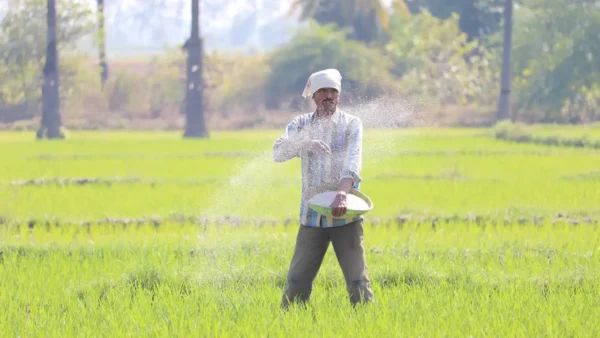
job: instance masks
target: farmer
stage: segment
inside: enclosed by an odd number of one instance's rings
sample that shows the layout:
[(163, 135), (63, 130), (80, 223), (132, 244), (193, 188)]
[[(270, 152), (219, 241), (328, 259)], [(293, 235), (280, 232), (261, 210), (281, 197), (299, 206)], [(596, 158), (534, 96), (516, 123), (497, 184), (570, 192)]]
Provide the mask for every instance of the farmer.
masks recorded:
[[(302, 176), (302, 199), (300, 205), (300, 225), (283, 295), (281, 305), (285, 309), (294, 301), (307, 302), (311, 294), (313, 283), (331, 241), (337, 258), (343, 272), (352, 305), (373, 300), (373, 295), (368, 274), (363, 239), (362, 217), (346, 217), (346, 197), (351, 188), (359, 189), (361, 164), (363, 131), (361, 120), (340, 110), (337, 106), (340, 93), (342, 76), (336, 69), (327, 69), (312, 74), (309, 78), (303, 93), (303, 98), (310, 96), (316, 105), (316, 111), (298, 116), (289, 123), (284, 134), (274, 142), (274, 161), (283, 162), (297, 157), (301, 158)], [(333, 217), (319, 214), (308, 207), (308, 200), (316, 194), (328, 190), (335, 190), (337, 194), (331, 206)]]

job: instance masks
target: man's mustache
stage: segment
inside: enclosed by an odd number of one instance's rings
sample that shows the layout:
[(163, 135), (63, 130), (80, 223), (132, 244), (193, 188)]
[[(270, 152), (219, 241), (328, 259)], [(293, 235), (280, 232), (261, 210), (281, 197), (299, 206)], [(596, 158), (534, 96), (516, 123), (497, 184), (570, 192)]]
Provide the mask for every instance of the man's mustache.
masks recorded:
[(333, 100), (331, 99), (326, 99), (321, 102), (324, 103), (328, 102), (333, 103)]

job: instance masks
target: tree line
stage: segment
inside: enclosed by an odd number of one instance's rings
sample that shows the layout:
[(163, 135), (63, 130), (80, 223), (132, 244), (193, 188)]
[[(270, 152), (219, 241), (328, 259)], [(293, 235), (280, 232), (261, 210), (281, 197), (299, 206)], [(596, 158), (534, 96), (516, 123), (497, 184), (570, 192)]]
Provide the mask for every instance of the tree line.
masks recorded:
[[(493, 107), (495, 121), (510, 119), (531, 122), (583, 123), (600, 120), (600, 34), (600, 2), (592, 0), (433, 0), (393, 1), (389, 11), (380, 0), (294, 0), (290, 12), (309, 24), (297, 32), (290, 42), (264, 54), (261, 66), (269, 69), (264, 76), (244, 70), (254, 78), (227, 85), (228, 90), (256, 92), (260, 90), (266, 109), (280, 109), (283, 104), (296, 104), (308, 72), (318, 68), (336, 67), (346, 74), (349, 101), (393, 93), (408, 97), (429, 98), (443, 104), (465, 105), (470, 104)], [(112, 75), (106, 55), (104, 8), (104, 0), (97, 0), (95, 15), (75, 0), (12, 0), (14, 4), (3, 18), (0, 27), (0, 78), (7, 81), (0, 81), (0, 115), (4, 106), (23, 106), (23, 111), (34, 116), (37, 108), (28, 106), (38, 97), (35, 69), (39, 69), (43, 80), (39, 89), (41, 125), (37, 133), (39, 138), (62, 138), (61, 98), (69, 95), (62, 87), (72, 88), (76, 83), (69, 84), (69, 65), (60, 64), (61, 57), (74, 53), (80, 37), (95, 34), (98, 51), (98, 79), (103, 89)], [(192, 15), (190, 36), (182, 46), (185, 53), (185, 79), (175, 76), (169, 77), (179, 92), (166, 92), (169, 83), (153, 85), (160, 95), (151, 95), (153, 99), (167, 95), (181, 96), (186, 119), (184, 137), (208, 137), (204, 113), (208, 88), (213, 80), (227, 72), (223, 67), (217, 72), (213, 57), (205, 54), (200, 29), (199, 0), (185, 0)], [(42, 3), (45, 11), (45, 26), (37, 20)], [(57, 1), (63, 5), (57, 12)], [(60, 78), (67, 79), (64, 86)]]
[[(57, 29), (57, 11), (56, 0), (46, 0), (46, 48), (42, 90), (41, 124), (36, 134), (37, 138), (61, 139), (66, 136), (61, 130), (62, 124), (59, 93), (60, 81), (59, 55), (57, 45), (61, 35)], [(191, 10), (192, 16), (191, 35), (182, 47), (187, 53), (186, 108), (186, 124), (184, 137), (191, 138), (201, 138), (208, 137), (208, 133), (204, 119), (203, 108), (203, 90), (204, 86), (202, 56), (203, 42), (200, 36), (200, 21), (199, 0), (191, 0)], [(104, 0), (97, 0), (98, 45), (99, 49), (100, 80), (103, 86), (108, 78), (108, 63), (106, 59), (106, 48), (104, 20)], [(2, 33), (8, 32), (6, 38), (10, 38), (10, 32), (18, 25), (26, 24), (24, 20), (28, 10), (35, 9), (35, 0), (26, 3), (14, 17), (8, 14), (9, 20), (3, 20)], [(10, 63), (11, 59), (18, 61), (22, 59), (22, 55), (13, 55), (14, 51), (7, 49), (3, 54), (6, 64)], [(82, 10), (74, 15), (84, 16), (89, 14)], [(29, 52), (21, 49), (21, 54)], [(4, 44), (10, 47), (10, 43)], [(4, 96), (0, 91), (0, 97)], [(69, 5), (77, 5), (73, 3)], [(9, 26), (12, 22), (13, 26)]]

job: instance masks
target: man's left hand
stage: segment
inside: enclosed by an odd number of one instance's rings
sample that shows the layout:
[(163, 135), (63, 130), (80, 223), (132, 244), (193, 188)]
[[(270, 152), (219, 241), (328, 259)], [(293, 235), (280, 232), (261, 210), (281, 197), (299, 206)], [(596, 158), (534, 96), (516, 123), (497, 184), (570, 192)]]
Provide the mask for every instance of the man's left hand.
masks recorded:
[(333, 210), (332, 211), (332, 215), (335, 217), (341, 217), (345, 215), (347, 210), (346, 199), (346, 193), (342, 191), (338, 192), (331, 206)]

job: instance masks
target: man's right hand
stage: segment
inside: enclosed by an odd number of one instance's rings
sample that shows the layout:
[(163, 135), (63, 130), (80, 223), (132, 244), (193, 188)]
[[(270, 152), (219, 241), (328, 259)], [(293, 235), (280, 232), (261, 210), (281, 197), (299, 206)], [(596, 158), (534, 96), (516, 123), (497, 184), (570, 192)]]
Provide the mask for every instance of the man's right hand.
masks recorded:
[(320, 140), (309, 140), (305, 146), (305, 150), (318, 154), (325, 155), (330, 155), (331, 151), (328, 145), (324, 142)]

